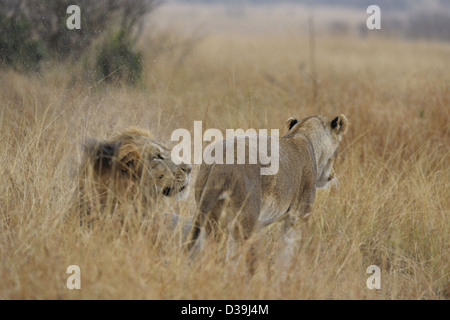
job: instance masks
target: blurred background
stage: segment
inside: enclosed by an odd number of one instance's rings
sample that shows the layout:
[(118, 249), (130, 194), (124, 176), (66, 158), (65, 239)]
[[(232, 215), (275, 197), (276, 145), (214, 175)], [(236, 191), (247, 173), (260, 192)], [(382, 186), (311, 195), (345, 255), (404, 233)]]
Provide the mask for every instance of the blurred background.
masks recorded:
[(155, 18), (159, 25), (184, 29), (207, 32), (232, 32), (273, 33), (294, 32), (299, 34), (307, 33), (307, 24), (310, 17), (314, 18), (317, 33), (323, 35), (352, 35), (362, 37), (367, 36), (369, 32), (366, 26), (366, 20), (369, 15), (365, 10), (371, 5), (378, 5), (382, 13), (382, 27), (378, 35), (389, 36), (410, 39), (421, 39), (450, 40), (450, 2), (443, 0), (419, 0), (415, 1), (401, 0), (320, 0), (316, 1), (308, 0), (245, 0), (241, 1), (211, 0), (180, 0), (176, 1), (167, 1)]
[[(154, 46), (153, 51), (164, 50), (164, 43), (169, 31), (191, 37), (187, 42), (193, 43), (210, 34), (293, 35), (299, 37), (311, 35), (318, 36), (350, 36), (360, 38), (373, 36), (412, 40), (450, 41), (450, 2), (443, 0), (392, 0), (320, 0), (316, 1), (306, 0), (169, 0), (123, 0), (75, 1), (1, 0), (0, 5), (0, 66), (25, 71), (38, 69), (41, 61), (73, 59), (83, 58), (87, 69), (94, 67), (98, 77), (107, 79), (121, 77), (133, 82), (140, 77), (143, 69), (140, 54), (136, 47), (137, 42), (147, 35), (145, 46)], [(75, 2), (81, 7), (81, 30), (70, 30), (65, 26), (69, 16), (66, 12), (67, 7)], [(367, 7), (374, 4), (381, 8), (381, 30), (371, 31), (366, 26), (366, 20), (370, 14), (366, 13)], [(87, 51), (97, 42), (95, 62), (87, 63), (88, 57)], [(118, 70), (112, 75), (113, 70)]]

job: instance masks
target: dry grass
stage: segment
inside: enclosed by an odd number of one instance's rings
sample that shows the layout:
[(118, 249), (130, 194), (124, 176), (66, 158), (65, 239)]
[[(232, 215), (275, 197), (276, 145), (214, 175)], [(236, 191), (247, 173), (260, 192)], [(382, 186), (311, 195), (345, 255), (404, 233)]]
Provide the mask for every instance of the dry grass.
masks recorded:
[[(312, 106), (311, 82), (308, 76), (308, 41), (290, 36), (218, 35), (208, 37), (190, 50), (177, 49), (154, 57), (151, 50), (146, 50), (145, 88), (89, 86), (71, 78), (71, 66), (51, 66), (39, 77), (22, 75), (2, 70), (0, 74), (0, 273), (0, 299), (95, 299), (100, 298), (193, 299), (448, 299), (450, 295), (449, 245), (450, 241), (450, 186), (449, 145), (450, 101), (449, 44), (429, 43), (404, 43), (381, 39), (317, 38), (316, 60), (319, 85), (317, 107)], [(82, 142), (89, 136), (104, 138), (114, 130), (133, 125), (150, 128), (158, 139), (168, 142), (174, 128), (193, 129), (193, 120), (204, 120), (204, 128), (281, 128), (289, 116), (303, 117), (320, 113), (332, 117), (343, 112), (350, 119), (351, 127), (341, 146), (342, 151), (336, 169), (340, 179), (340, 188), (319, 192), (311, 220), (302, 227), (302, 243), (294, 264), (283, 267), (272, 258), (276, 250), (277, 227), (262, 234), (265, 244), (256, 274), (248, 278), (245, 265), (224, 261), (224, 247), (208, 245), (198, 259), (191, 261), (176, 242), (160, 231), (156, 236), (154, 229), (132, 228), (128, 232), (113, 230), (106, 224), (91, 231), (63, 223), (62, 218), (69, 208)], [(166, 202), (152, 212), (175, 211), (187, 216), (194, 214), (193, 192), (185, 202)], [(66, 267), (73, 264), (81, 266), (82, 290), (66, 289)], [(381, 290), (367, 290), (365, 269), (373, 263), (381, 267)]]

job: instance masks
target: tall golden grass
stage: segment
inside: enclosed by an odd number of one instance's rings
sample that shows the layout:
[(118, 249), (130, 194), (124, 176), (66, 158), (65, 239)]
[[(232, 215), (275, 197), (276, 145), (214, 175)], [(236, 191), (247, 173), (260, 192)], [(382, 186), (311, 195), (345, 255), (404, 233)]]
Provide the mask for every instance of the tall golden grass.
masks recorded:
[[(449, 133), (450, 101), (449, 44), (426, 42), (403, 42), (386, 39), (316, 38), (317, 102), (313, 103), (307, 39), (286, 36), (217, 34), (207, 37), (188, 50), (182, 47), (157, 55), (143, 42), (146, 66), (143, 85), (136, 87), (83, 83), (70, 65), (50, 65), (37, 77), (1, 70), (0, 78), (0, 299), (353, 299), (448, 299), (450, 295), (450, 198)], [(284, 265), (275, 258), (279, 235), (277, 225), (260, 234), (263, 244), (256, 273), (249, 277), (244, 261), (226, 260), (224, 246), (208, 245), (192, 260), (164, 229), (139, 227), (119, 231), (102, 224), (91, 230), (62, 222), (71, 204), (82, 143), (88, 137), (106, 138), (114, 131), (132, 125), (149, 128), (159, 140), (170, 144), (170, 133), (177, 128), (193, 129), (193, 120), (202, 120), (205, 128), (279, 128), (282, 134), (285, 120), (290, 116), (301, 118), (316, 114), (332, 117), (344, 112), (352, 124), (342, 143), (336, 168), (340, 187), (318, 192), (310, 222), (301, 226), (301, 244), (292, 264)], [(166, 201), (151, 211), (153, 216), (168, 211), (191, 217), (196, 209), (192, 192), (186, 202)], [(81, 267), (81, 290), (66, 289), (66, 267), (76, 264)], [(366, 268), (377, 264), (381, 270), (381, 290), (368, 290)]]

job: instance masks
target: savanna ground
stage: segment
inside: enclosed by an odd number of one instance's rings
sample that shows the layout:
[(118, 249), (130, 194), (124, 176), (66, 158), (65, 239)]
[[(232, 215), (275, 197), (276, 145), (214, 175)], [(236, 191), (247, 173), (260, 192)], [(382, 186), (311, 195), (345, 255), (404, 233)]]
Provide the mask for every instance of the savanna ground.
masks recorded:
[[(449, 144), (450, 100), (449, 43), (410, 41), (377, 37), (316, 37), (315, 70), (318, 79), (317, 94), (314, 99), (308, 38), (296, 34), (212, 33), (196, 42), (182, 42), (184, 36), (171, 32), (160, 53), (150, 43), (159, 43), (150, 34), (143, 37), (145, 68), (143, 82), (136, 87), (85, 83), (76, 76), (76, 65), (45, 64), (40, 75), (24, 75), (2, 69), (0, 76), (0, 299), (401, 299), (448, 299), (450, 295), (450, 187)], [(259, 266), (253, 277), (248, 276), (244, 262), (225, 261), (223, 246), (209, 246), (192, 261), (176, 241), (157, 228), (138, 227), (115, 231), (108, 222), (91, 230), (64, 223), (63, 217), (69, 211), (83, 142), (88, 137), (106, 138), (114, 131), (132, 125), (149, 128), (158, 139), (170, 144), (170, 133), (177, 128), (193, 129), (193, 120), (203, 120), (203, 128), (278, 128), (284, 133), (284, 121), (290, 116), (301, 118), (318, 113), (331, 117), (344, 112), (352, 124), (341, 145), (336, 168), (340, 187), (318, 192), (311, 219), (301, 227), (301, 245), (292, 264), (283, 267), (276, 258), (278, 230), (276, 226), (261, 234), (264, 244), (259, 257)], [(153, 215), (170, 211), (191, 217), (195, 208), (193, 190), (185, 202), (165, 201), (152, 211)], [(82, 290), (67, 290), (68, 265), (80, 265)], [(368, 290), (366, 268), (377, 264), (381, 270), (381, 290)]]

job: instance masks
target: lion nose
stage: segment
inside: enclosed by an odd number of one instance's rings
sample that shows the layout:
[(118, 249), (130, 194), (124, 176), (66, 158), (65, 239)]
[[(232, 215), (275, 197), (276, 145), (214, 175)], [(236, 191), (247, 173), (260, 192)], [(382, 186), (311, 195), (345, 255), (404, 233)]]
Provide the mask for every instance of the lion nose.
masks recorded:
[(182, 168), (181, 166), (182, 171), (186, 173), (187, 174), (189, 174), (191, 172), (192, 168), (192, 166), (188, 164), (183, 164)]

